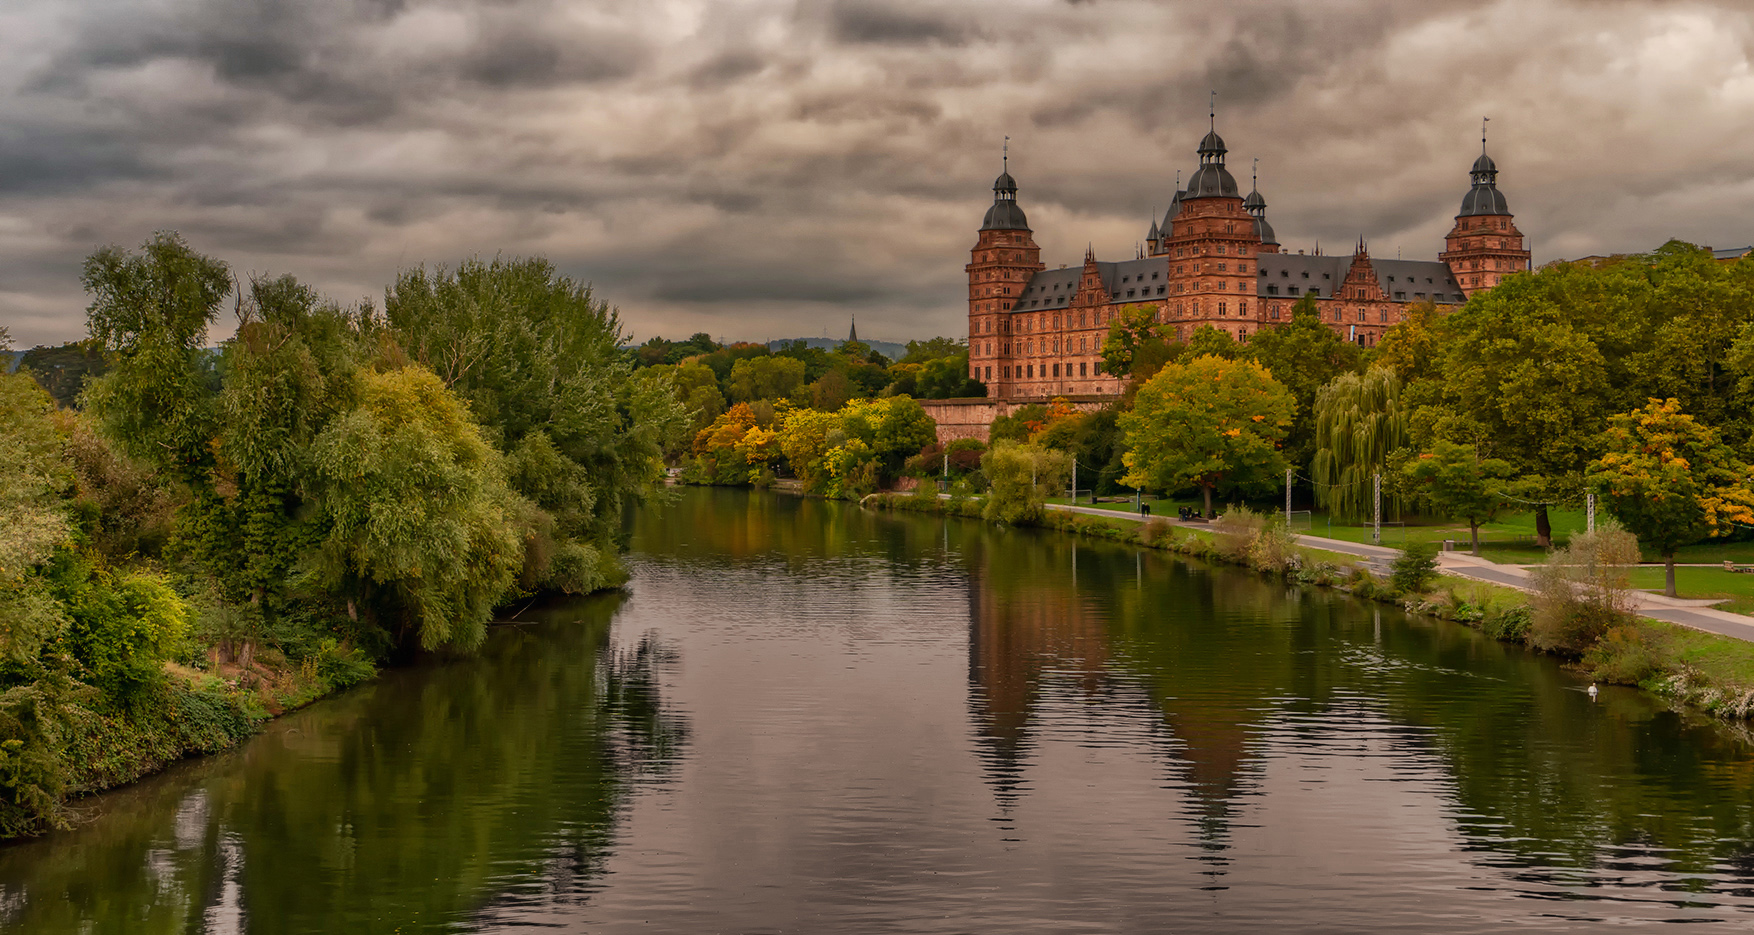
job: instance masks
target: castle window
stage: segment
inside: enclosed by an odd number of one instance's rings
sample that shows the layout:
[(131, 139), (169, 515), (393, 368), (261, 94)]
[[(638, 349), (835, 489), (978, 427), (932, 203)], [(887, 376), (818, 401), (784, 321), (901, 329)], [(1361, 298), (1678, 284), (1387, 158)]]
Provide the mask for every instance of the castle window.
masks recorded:
[(1388, 319), (1388, 312), (1386, 308), (1379, 309), (1379, 322), (1386, 323)]
[(1365, 309), (1359, 308), (1357, 317), (1359, 322), (1364, 322), (1366, 319), (1366, 313)]
[[(1310, 278), (1307, 271), (1301, 274), (1302, 278), (1306, 279)], [(1324, 278), (1326, 278), (1326, 274), (1324, 274)]]
[(1052, 365), (1052, 374), (1055, 378), (1059, 376), (1060, 365), (1056, 363)]
[(1248, 304), (1245, 300), (1239, 303), (1239, 317), (1245, 317), (1248, 315)]
[(1152, 280), (1157, 280), (1160, 274), (1157, 272), (1153, 272), (1151, 276)]
[(1078, 366), (1079, 366), (1079, 376), (1086, 376), (1087, 372), (1087, 364), (1081, 361)]
[(1395, 292), (1394, 296), (1397, 301), (1404, 301), (1406, 296), (1405, 292)]
[(1320, 288), (1311, 288), (1308, 293), (1313, 296), (1320, 296)]
[(1163, 295), (1165, 292), (1165, 288), (1162, 284), (1156, 287), (1156, 295)]
[(1269, 318), (1276, 320), (1280, 318), (1280, 308), (1276, 305), (1269, 310)]
[[(1322, 279), (1326, 280), (1331, 278), (1330, 274), (1324, 273)], [(1306, 273), (1306, 277), (1307, 279), (1307, 275)]]
[(1228, 271), (1228, 266), (1224, 263), (1218, 263), (1217, 266), (1218, 271), (1223, 272)]
[(1135, 289), (1128, 289), (1127, 292), (1127, 297), (1134, 297), (1135, 293)]
[(1028, 365), (1026, 375), (1032, 379), (1034, 375), (1034, 369), (1033, 365)]
[(1298, 295), (1300, 291), (1298, 286), (1287, 286), (1287, 295)]
[(1268, 295), (1279, 295), (1279, 287), (1275, 284), (1270, 284), (1266, 287)]
[(992, 378), (992, 368), (989, 366), (984, 368), (985, 374), (985, 379), (989, 382)]
[(1218, 303), (1218, 314), (1222, 317), (1227, 316), (1226, 303), (1222, 301)]
[(1416, 300), (1422, 300), (1426, 298), (1426, 294), (1422, 292), (1417, 292), (1414, 294)]

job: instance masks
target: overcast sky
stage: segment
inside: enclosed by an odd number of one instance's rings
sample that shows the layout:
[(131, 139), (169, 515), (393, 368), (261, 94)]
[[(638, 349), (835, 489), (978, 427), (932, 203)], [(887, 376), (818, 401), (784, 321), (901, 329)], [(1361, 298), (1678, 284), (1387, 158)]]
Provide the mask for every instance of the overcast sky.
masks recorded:
[(22, 346), (83, 336), (80, 259), (105, 242), (136, 246), (156, 229), (173, 229), (243, 273), (296, 273), (343, 302), (380, 295), (399, 267), (486, 255), (543, 254), (617, 305), (635, 338), (705, 331), (736, 340), (843, 332), (852, 313), (865, 337), (903, 339), (965, 330), (964, 265), (1008, 134), (1022, 202), (1049, 264), (1078, 262), (1088, 241), (1102, 258), (1130, 259), (1205, 130), (1210, 89), (1239, 180), (1257, 157), (1270, 217), (1287, 248), (1343, 250), (1363, 234), (1377, 256), (1434, 257), (1463, 195), (1485, 114), (1504, 192), (1538, 260), (1654, 247), (1671, 236), (1722, 247), (1754, 242), (1754, 16), (1747, 2), (1244, 0), (1177, 2), (1113, 0), (41, 0), (0, 4), (0, 318)]

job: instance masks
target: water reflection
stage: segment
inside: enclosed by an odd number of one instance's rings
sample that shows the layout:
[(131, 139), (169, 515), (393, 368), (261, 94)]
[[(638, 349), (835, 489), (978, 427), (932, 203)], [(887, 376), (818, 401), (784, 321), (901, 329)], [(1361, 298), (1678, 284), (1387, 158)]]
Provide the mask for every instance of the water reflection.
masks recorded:
[(664, 772), (686, 742), (686, 723), (660, 699), (657, 680), (668, 659), (651, 637), (623, 649), (609, 643), (609, 621), (621, 600), (614, 597), (530, 612), (525, 622), (492, 633), (483, 660), (450, 662), (389, 674), (370, 687), (287, 717), (238, 752), (177, 767), (171, 774), (92, 801), (102, 815), (81, 830), (0, 850), (5, 929), (23, 932), (282, 932), (455, 930), (522, 901), (581, 900), (597, 885), (631, 777)]
[(1111, 932), (1242, 931), (1472, 932), (1689, 921), (1705, 930), (1743, 931), (1754, 916), (1754, 761), (1745, 732), (1678, 714), (1633, 691), (1608, 691), (1593, 705), (1562, 668), (1462, 628), (1246, 574), (1066, 537), (744, 492), (689, 490), (668, 507), (629, 515), (636, 573), (629, 597), (587, 601), (496, 631), (485, 658), (388, 675), (380, 684), (281, 721), (251, 745), (95, 802), (105, 815), (79, 832), (0, 851), (0, 926), (12, 931), (564, 931)]

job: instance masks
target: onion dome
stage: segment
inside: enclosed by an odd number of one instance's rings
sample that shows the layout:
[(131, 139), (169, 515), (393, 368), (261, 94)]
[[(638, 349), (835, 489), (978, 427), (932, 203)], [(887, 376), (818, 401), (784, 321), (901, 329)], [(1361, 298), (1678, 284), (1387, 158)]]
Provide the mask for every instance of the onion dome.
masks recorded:
[(995, 198), (994, 203), (986, 214), (981, 230), (1029, 230), (1027, 219), (1023, 211), (1016, 201), (1017, 184), (1011, 175), (1005, 170), (995, 181), (993, 187)]
[(1502, 216), (1510, 214), (1505, 196), (1496, 188), (1497, 169), (1493, 160), (1483, 151), (1470, 170), (1472, 187), (1464, 197), (1458, 217), (1475, 216)]
[(1223, 141), (1213, 129), (1204, 137), (1199, 146), (1200, 166), (1189, 180), (1185, 198), (1219, 197), (1238, 197), (1239, 191), (1236, 181), (1225, 168), (1224, 161), (1227, 150)]
[(1256, 238), (1263, 244), (1279, 245), (1274, 231), (1265, 218), (1267, 203), (1258, 190), (1258, 180), (1244, 201), (1244, 209), (1254, 218), (1254, 230)]

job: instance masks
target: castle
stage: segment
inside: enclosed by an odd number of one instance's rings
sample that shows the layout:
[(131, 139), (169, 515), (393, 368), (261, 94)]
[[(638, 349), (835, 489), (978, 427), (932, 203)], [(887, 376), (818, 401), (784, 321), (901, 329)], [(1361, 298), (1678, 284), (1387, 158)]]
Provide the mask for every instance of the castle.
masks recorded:
[(1199, 165), (1183, 190), (1177, 190), (1161, 223), (1153, 220), (1139, 258), (1117, 262), (1098, 261), (1088, 248), (1081, 268), (1046, 269), (1007, 168), (994, 182), (994, 203), (987, 212), (968, 266), (970, 375), (988, 385), (990, 398), (1015, 400), (1073, 396), (1117, 396), (1124, 378), (1102, 373), (1100, 351), (1110, 324), (1126, 306), (1144, 306), (1184, 341), (1200, 326), (1212, 326), (1245, 343), (1252, 334), (1291, 320), (1293, 306), (1306, 295), (1314, 298), (1322, 320), (1345, 340), (1369, 347), (1401, 320), (1408, 304), (1423, 301), (1453, 307), (1511, 273), (1529, 268), (1530, 254), (1496, 183), (1498, 170), (1484, 148), (1471, 169), (1472, 184), (1437, 260), (1374, 260), (1361, 239), (1350, 257), (1283, 253), (1265, 213), (1267, 205), (1256, 184), (1246, 198), (1224, 163), (1227, 149), (1214, 126), (1198, 146)]

